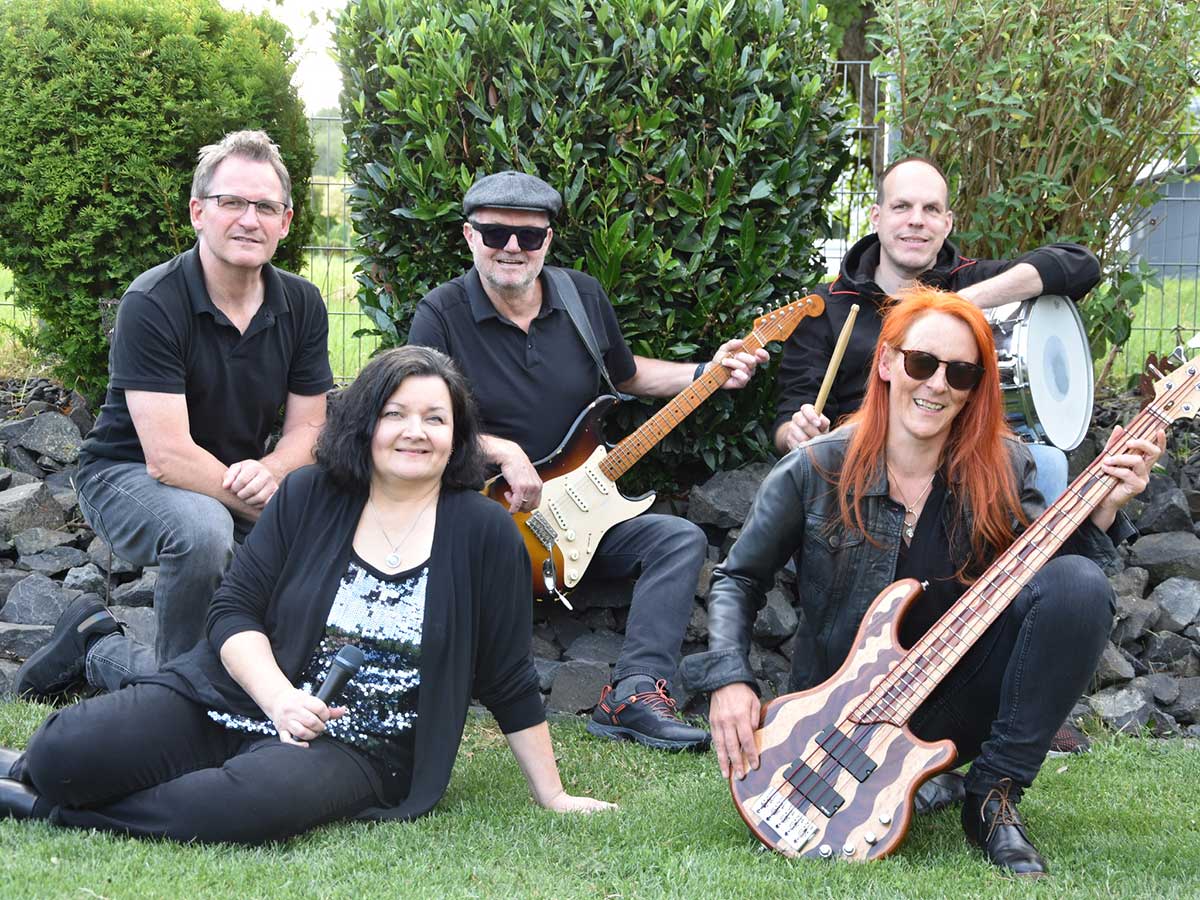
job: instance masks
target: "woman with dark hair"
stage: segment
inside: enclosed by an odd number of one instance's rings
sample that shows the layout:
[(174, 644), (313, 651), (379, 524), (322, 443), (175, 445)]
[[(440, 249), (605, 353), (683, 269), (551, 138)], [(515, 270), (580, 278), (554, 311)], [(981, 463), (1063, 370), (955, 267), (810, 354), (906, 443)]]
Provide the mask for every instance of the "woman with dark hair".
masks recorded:
[[(471, 698), (478, 697), (496, 717), (538, 803), (556, 811), (592, 811), (611, 804), (565, 793), (559, 778), (532, 663), (529, 562), (521, 540), (505, 510), (472, 490), (482, 472), (475, 413), (464, 379), (447, 357), (426, 348), (406, 347), (380, 354), (337, 399), (316, 448), (318, 463), (286, 478), (232, 565), (209, 609), (206, 642), (119, 691), (60, 710), (43, 723), (23, 755), (7, 759), (10, 778), (0, 782), (0, 815), (48, 819), (58, 824), (185, 840), (254, 843), (284, 838), (341, 818), (402, 819), (424, 814), (438, 802), (448, 782)], [(314, 696), (339, 650), (349, 643), (360, 647), (366, 660), (333, 707)]]
[[(741, 778), (760, 763), (755, 738), (761, 708), (747, 655), (752, 625), (779, 568), (793, 555), (804, 614), (794, 641), (789, 691), (803, 691), (829, 680), (850, 652), (860, 622), (877, 595), (895, 581), (911, 577), (927, 584), (900, 622), (900, 643), (911, 647), (1042, 510), (1031, 455), (1007, 428), (991, 331), (979, 308), (955, 294), (919, 287), (904, 293), (884, 320), (863, 406), (842, 427), (802, 444), (779, 462), (762, 484), (741, 535), (715, 573), (709, 598), (709, 651), (684, 661), (685, 680), (693, 690), (710, 690), (713, 744), (723, 775)], [(962, 827), (994, 864), (1019, 874), (1042, 874), (1047, 868), (1026, 834), (1015, 806), (1038, 772), (1054, 734), (1091, 676), (1111, 628), (1112, 590), (1096, 561), (1114, 557), (1114, 545), (1133, 530), (1117, 510), (1146, 486), (1150, 467), (1162, 451), (1166, 436), (1160, 431), (1155, 441), (1132, 440), (1132, 452), (1109, 455), (1102, 468), (1118, 483), (1058, 554), (1046, 563), (907, 722), (919, 739), (953, 739), (961, 761), (974, 761), (966, 777)]]

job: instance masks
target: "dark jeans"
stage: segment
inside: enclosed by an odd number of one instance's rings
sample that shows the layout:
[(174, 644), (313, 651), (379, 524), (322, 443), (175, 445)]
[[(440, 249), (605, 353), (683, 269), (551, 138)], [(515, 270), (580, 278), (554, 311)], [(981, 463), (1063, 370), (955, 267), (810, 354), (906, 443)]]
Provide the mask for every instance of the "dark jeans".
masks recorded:
[(692, 611), (699, 573), (705, 557), (707, 541), (704, 532), (695, 524), (676, 516), (646, 514), (614, 526), (602, 539), (587, 574), (606, 578), (637, 577), (625, 631), (625, 640), (613, 673), (613, 683), (629, 676), (642, 675), (655, 679), (672, 679), (678, 666), (681, 646)]
[(1114, 595), (1103, 573), (1091, 560), (1078, 556), (1065, 556), (1050, 560), (1007, 608), (912, 717), (911, 728), (917, 736), (927, 740), (950, 738), (956, 743), (960, 762), (974, 761), (965, 779), (968, 792), (984, 795), (1003, 778), (1013, 779), (1015, 797), (1032, 783), (1049, 749), (1050, 741), (1091, 678), (1111, 629)]
[(349, 746), (328, 738), (318, 738), (306, 748), (281, 743), (277, 738), (235, 733), (212, 721), (203, 708), (167, 688), (150, 684), (137, 684), (114, 693), (100, 695), (56, 712), (41, 725), (14, 769), (14, 775), (34, 788), (52, 808), (50, 820), (64, 826), (110, 830), (144, 837), (165, 837), (181, 841), (224, 842), (253, 844), (282, 839), (380, 804), (379, 781), (368, 761)]
[(126, 678), (156, 671), (161, 664), (190, 649), (203, 635), (208, 606), (232, 558), (235, 541), (243, 539), (253, 524), (235, 517), (219, 501), (206, 495), (161, 484), (147, 474), (144, 463), (113, 463), (85, 479), (77, 486), (81, 509), (90, 527), (111, 546), (116, 556), (140, 566), (159, 566), (154, 601), (157, 636), (153, 650), (122, 634), (108, 634), (91, 644), (84, 665), (89, 684), (112, 691), (119, 689)]

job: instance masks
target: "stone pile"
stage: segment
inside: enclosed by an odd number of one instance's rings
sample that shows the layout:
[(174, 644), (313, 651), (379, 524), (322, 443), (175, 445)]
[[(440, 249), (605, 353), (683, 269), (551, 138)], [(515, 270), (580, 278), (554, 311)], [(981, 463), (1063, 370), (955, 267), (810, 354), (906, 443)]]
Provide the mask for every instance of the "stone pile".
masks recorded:
[[(8, 690), (20, 661), (46, 642), (61, 610), (82, 592), (103, 596), (137, 639), (153, 644), (154, 634), (152, 603), (156, 572), (116, 559), (84, 523), (71, 482), (82, 440), (93, 420), (82, 398), (42, 380), (0, 383), (0, 521), (0, 694)], [(1200, 474), (1200, 440), (1200, 423), (1176, 428), (1164, 462), (1165, 474), (1155, 474), (1147, 491), (1127, 508), (1142, 534), (1135, 544), (1122, 549), (1120, 571), (1109, 573), (1116, 597), (1115, 625), (1090, 692), (1074, 710), (1077, 717), (1098, 717), (1113, 729), (1150, 729), (1157, 734), (1200, 733)], [(534, 659), (549, 709), (571, 714), (592, 709), (621, 649), (633, 583), (591, 581), (571, 594), (574, 612), (553, 601), (534, 606)], [(704, 601), (714, 568), (736, 538), (758, 486), (771, 467), (760, 462), (737, 471), (719, 473), (692, 491), (687, 505), (660, 503), (654, 511), (682, 514), (703, 527), (709, 539), (708, 556), (695, 586), (695, 601), (683, 648), (685, 654), (707, 649), (707, 615)], [(791, 659), (791, 639), (798, 622), (794, 576), (782, 572), (755, 622), (750, 660), (766, 699), (786, 691)], [(1072, 477), (1102, 448), (1114, 422), (1129, 419), (1128, 401), (1123, 409), (1100, 408), (1092, 435), (1070, 456)], [(689, 697), (678, 683), (672, 686), (680, 707), (692, 713), (706, 712), (706, 698)]]

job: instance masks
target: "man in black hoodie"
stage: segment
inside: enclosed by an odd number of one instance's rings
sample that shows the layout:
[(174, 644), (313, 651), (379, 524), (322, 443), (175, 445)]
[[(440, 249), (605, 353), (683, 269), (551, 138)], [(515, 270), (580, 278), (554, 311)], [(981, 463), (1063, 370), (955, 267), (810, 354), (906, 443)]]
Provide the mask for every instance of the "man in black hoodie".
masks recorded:
[[(1093, 253), (1078, 244), (1058, 243), (1037, 249), (1009, 261), (964, 258), (947, 238), (953, 227), (946, 177), (934, 163), (920, 158), (904, 158), (893, 163), (884, 171), (869, 218), (876, 232), (858, 241), (845, 257), (837, 280), (816, 290), (826, 301), (825, 313), (796, 329), (784, 346), (779, 379), (781, 386), (772, 433), (779, 453), (786, 453), (802, 442), (825, 431), (842, 416), (854, 412), (861, 404), (882, 315), (890, 296), (916, 282), (956, 292), (985, 309), (1046, 294), (1062, 294), (1078, 302), (1099, 280), (1101, 269)], [(844, 357), (821, 416), (812, 407), (850, 306), (856, 302), (860, 307)]]

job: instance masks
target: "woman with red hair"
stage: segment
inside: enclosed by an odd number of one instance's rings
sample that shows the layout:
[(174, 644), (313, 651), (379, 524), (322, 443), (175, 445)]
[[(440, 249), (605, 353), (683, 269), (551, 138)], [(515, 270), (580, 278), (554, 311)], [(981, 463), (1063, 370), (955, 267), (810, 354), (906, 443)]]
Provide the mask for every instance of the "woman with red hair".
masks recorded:
[[(1043, 509), (1030, 454), (1006, 427), (992, 333), (979, 308), (957, 295), (919, 286), (902, 294), (884, 320), (863, 405), (842, 427), (806, 442), (782, 459), (762, 484), (740, 536), (715, 573), (709, 598), (710, 650), (686, 659), (683, 672), (690, 689), (711, 691), (712, 738), (723, 776), (741, 777), (759, 762), (754, 737), (760, 711), (756, 680), (748, 659), (752, 625), (779, 568), (794, 557), (803, 614), (793, 645), (790, 691), (804, 690), (826, 681), (846, 658), (863, 615), (879, 592), (896, 580), (911, 577), (928, 584), (901, 621), (900, 640), (910, 647)], [(1115, 559), (1115, 545), (1134, 531), (1118, 509), (1147, 486), (1150, 467), (1164, 449), (1165, 433), (1150, 441), (1131, 441), (1129, 453), (1111, 455), (1103, 468), (1119, 482), (1090, 518), (1029, 583), (908, 721), (913, 733), (926, 740), (951, 738), (962, 761), (974, 761), (965, 779), (964, 830), (994, 864), (1019, 874), (1043, 874), (1047, 867), (1026, 834), (1015, 805), (1036, 776), (1054, 733), (1091, 677), (1112, 625), (1113, 594), (1100, 566)]]

